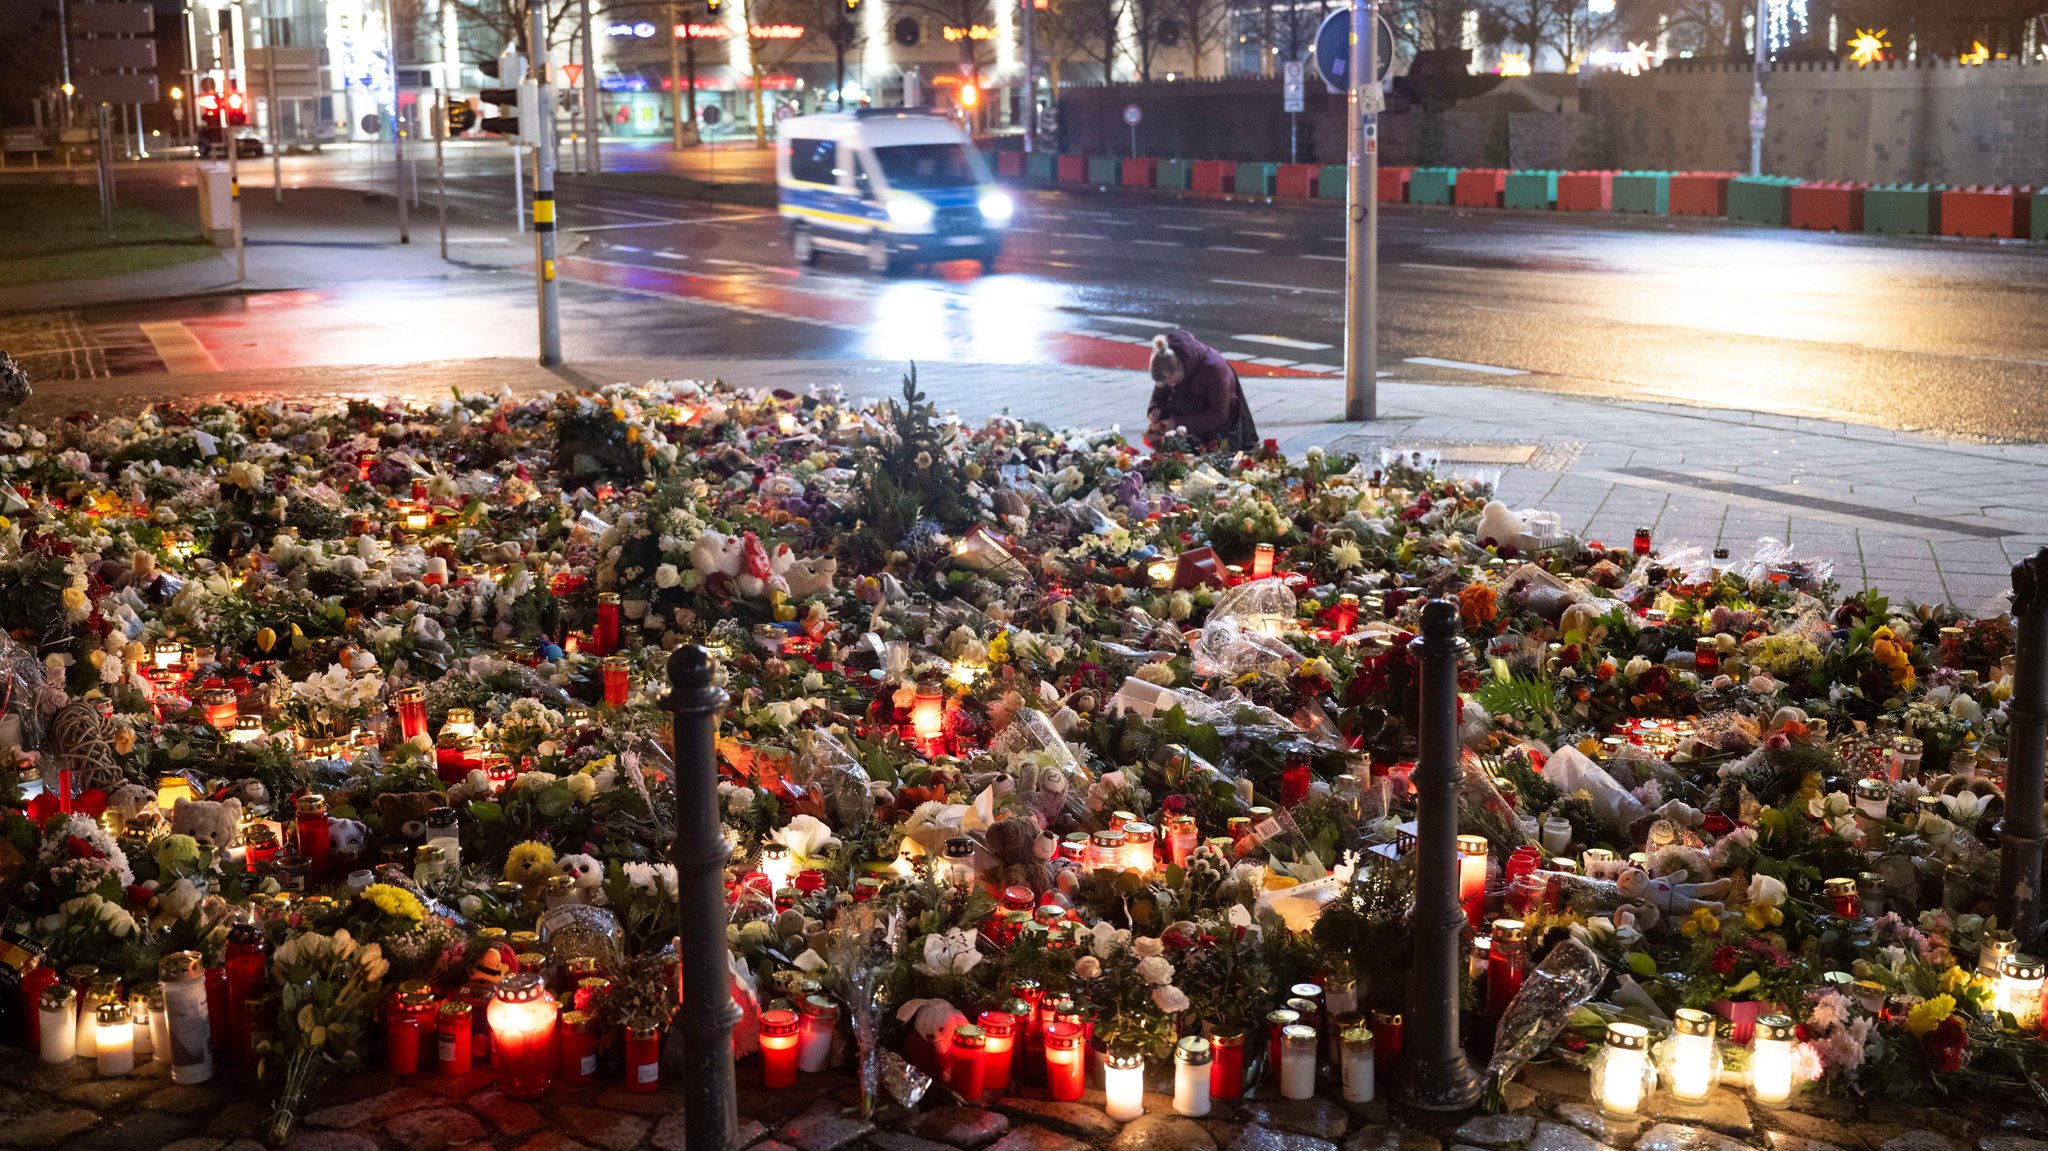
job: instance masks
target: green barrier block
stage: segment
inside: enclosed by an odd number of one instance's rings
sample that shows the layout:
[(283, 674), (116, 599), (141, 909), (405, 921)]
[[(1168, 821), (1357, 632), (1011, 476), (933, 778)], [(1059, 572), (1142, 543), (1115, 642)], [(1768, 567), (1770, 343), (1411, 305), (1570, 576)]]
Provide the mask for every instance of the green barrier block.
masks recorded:
[(2031, 237), (2034, 242), (2048, 242), (2048, 189), (2043, 189), (2035, 194), (2031, 208)]
[(1087, 168), (1088, 182), (1096, 185), (1116, 186), (1121, 184), (1121, 159), (1113, 156), (1091, 156), (1088, 160)]
[(1612, 207), (1615, 212), (1658, 215), (1669, 214), (1670, 192), (1670, 174), (1666, 172), (1625, 172), (1616, 174), (1612, 179)]
[(1516, 170), (1508, 172), (1505, 182), (1504, 207), (1512, 209), (1539, 210), (1553, 210), (1556, 206), (1558, 173), (1554, 170)]
[(1277, 164), (1264, 162), (1239, 162), (1235, 169), (1235, 190), (1237, 194), (1270, 196), (1274, 194), (1277, 176)]
[(1411, 174), (1409, 197), (1409, 202), (1415, 204), (1451, 205), (1458, 168), (1418, 168)]
[(1056, 165), (1057, 158), (1053, 153), (1035, 152), (1026, 157), (1025, 175), (1027, 180), (1048, 183), (1055, 182), (1057, 174)]
[(1864, 232), (1903, 235), (1933, 235), (1939, 232), (1940, 187), (1923, 184), (1887, 184), (1867, 188), (1864, 194)]
[(1192, 169), (1192, 161), (1180, 159), (1164, 159), (1158, 162), (1155, 185), (1158, 189), (1187, 191), (1191, 187)]
[(1789, 221), (1789, 190), (1800, 182), (1797, 178), (1765, 176), (1761, 177), (1737, 177), (1729, 182), (1727, 218), (1731, 220), (1784, 227)]
[(1318, 199), (1345, 201), (1348, 197), (1348, 168), (1344, 165), (1324, 165), (1320, 171), (1317, 182), (1316, 195)]

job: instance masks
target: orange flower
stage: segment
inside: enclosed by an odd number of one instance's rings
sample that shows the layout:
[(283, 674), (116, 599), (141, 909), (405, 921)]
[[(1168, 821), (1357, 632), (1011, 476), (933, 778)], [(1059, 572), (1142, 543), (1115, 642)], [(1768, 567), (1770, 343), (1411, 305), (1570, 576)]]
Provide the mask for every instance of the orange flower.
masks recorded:
[(1471, 584), (1460, 590), (1458, 596), (1462, 621), (1467, 629), (1475, 629), (1492, 622), (1498, 614), (1497, 594), (1491, 586), (1484, 584)]
[(1596, 667), (1594, 674), (1597, 680), (1604, 682), (1611, 680), (1616, 675), (1616, 669), (1612, 661), (1604, 660)]

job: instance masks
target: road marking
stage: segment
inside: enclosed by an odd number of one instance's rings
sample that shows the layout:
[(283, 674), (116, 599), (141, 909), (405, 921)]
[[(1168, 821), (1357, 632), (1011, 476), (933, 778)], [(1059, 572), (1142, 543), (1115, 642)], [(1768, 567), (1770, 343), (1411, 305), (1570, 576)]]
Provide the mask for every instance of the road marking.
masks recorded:
[(1395, 265), (1401, 267), (1425, 270), (1440, 271), (1474, 272), (1482, 270), (1474, 267), (1416, 262), (1403, 262)]
[(1013, 233), (1024, 233), (1037, 234), (1043, 230), (1037, 228), (1012, 224), (1007, 230)]
[(600, 231), (627, 229), (654, 228), (671, 226), (669, 221), (639, 221), (597, 225), (583, 225), (560, 228), (562, 231), (582, 233)]
[(751, 262), (717, 257), (704, 257), (704, 262), (721, 266), (742, 267), (753, 267), (758, 266)]
[(1441, 367), (1478, 373), (1503, 376), (1518, 376), (1531, 374), (1525, 370), (1430, 357), (1410, 357), (1403, 359), (1404, 363)]
[(501, 237), (451, 237), (449, 241), (452, 244), (501, 244), (510, 242), (509, 238)]
[(683, 223), (688, 221), (680, 219), (621, 209), (584, 204), (568, 205), (573, 211), (588, 211), (645, 220), (656, 220), (664, 222)]
[(1283, 367), (1289, 367), (1296, 366), (1297, 361), (1274, 357), (1241, 358), (1240, 362), (1264, 366)]
[(1129, 241), (1134, 244), (1164, 247), (1182, 247), (1181, 242), (1135, 238)]
[(1210, 245), (1208, 251), (1238, 254), (1263, 254), (1263, 250), (1252, 248), (1218, 245)]
[(1168, 230), (1188, 232), (1197, 232), (1206, 230), (1199, 226), (1171, 224), (1162, 224), (1158, 226), (1163, 230)]
[(1254, 334), (1241, 334), (1230, 337), (1234, 341), (1255, 343), (1307, 351), (1327, 350), (1335, 346), (1328, 343), (1313, 342), (1284, 337)]
[(1301, 258), (1313, 260), (1343, 263), (1347, 258), (1346, 256), (1306, 253), (1301, 255)]
[(1286, 292), (1334, 295), (1342, 295), (1341, 290), (1261, 282), (1222, 278), (1212, 278), (1211, 283), (1266, 289)]
[(658, 258), (682, 261), (691, 258), (686, 255), (665, 250), (651, 253)]
[(1158, 321), (1144, 318), (1115, 315), (1091, 315), (1086, 317), (1094, 322), (1126, 325), (1150, 328), (1156, 330), (1170, 326)]
[(1287, 238), (1286, 234), (1267, 231), (1245, 230), (1236, 230), (1235, 235), (1277, 239), (1283, 239)]
[(168, 372), (175, 374), (212, 373), (221, 371), (219, 364), (199, 340), (181, 321), (161, 321), (139, 324), (140, 328)]
[(1101, 235), (1077, 233), (1053, 233), (1054, 237), (1061, 238), (1088, 240), (1106, 240), (1109, 238)]
[[(1297, 370), (1330, 374), (1342, 373), (1343, 369), (1341, 365), (1329, 365), (1317, 363), (1301, 362), (1294, 365)], [(1390, 373), (1380, 373), (1384, 375)]]
[(639, 253), (646, 250), (636, 246), (624, 244), (613, 244), (612, 246), (615, 250), (627, 252)]

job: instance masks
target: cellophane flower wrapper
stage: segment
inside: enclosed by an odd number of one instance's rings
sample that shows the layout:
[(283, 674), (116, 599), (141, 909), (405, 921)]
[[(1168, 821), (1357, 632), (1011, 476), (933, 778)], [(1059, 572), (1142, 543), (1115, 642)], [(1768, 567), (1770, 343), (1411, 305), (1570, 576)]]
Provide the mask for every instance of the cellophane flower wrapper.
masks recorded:
[(1494, 1054), (1486, 1070), (1486, 1097), (1493, 1109), (1498, 1111), (1504, 1089), (1521, 1068), (1549, 1047), (1570, 1021), (1574, 1013), (1597, 994), (1607, 975), (1606, 966), (1589, 947), (1572, 938), (1557, 944), (1530, 973), (1504, 1011), (1496, 1029)]
[(1083, 765), (1046, 715), (1037, 709), (1026, 708), (989, 743), (989, 752), (1011, 772), (1016, 780), (1015, 794), (1031, 802), (1031, 797), (1060, 795), (1060, 803), (1070, 818), (1081, 819), (1087, 815), (1087, 791), (1097, 781), (1093, 771)]
[(1219, 596), (1193, 647), (1195, 672), (1200, 675), (1231, 679), (1272, 667), (1276, 663), (1291, 665), (1301, 662), (1302, 656), (1278, 636), (1281, 630), (1291, 625), (1297, 614), (1297, 598), (1282, 579), (1260, 579), (1238, 585)]
[(859, 762), (833, 734), (823, 728), (814, 728), (803, 734), (800, 753), (791, 764), (786, 777), (793, 790), (815, 795), (821, 802), (831, 825), (836, 828), (857, 828), (873, 820), (875, 804), (869, 775)]

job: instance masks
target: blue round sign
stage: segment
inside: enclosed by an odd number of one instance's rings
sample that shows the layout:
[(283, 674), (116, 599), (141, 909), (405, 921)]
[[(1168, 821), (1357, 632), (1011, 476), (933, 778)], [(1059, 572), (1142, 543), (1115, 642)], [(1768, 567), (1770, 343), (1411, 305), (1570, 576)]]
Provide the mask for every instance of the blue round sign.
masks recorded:
[[(1352, 17), (1348, 10), (1339, 10), (1329, 14), (1318, 29), (1314, 44), (1314, 59), (1318, 71), (1331, 90), (1347, 91)], [(1389, 74), (1394, 53), (1392, 25), (1382, 15), (1377, 22), (1377, 81), (1384, 82)]]

